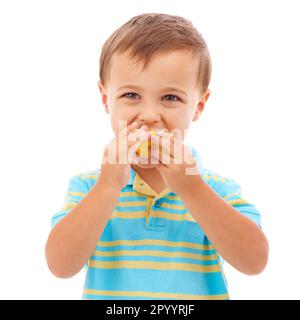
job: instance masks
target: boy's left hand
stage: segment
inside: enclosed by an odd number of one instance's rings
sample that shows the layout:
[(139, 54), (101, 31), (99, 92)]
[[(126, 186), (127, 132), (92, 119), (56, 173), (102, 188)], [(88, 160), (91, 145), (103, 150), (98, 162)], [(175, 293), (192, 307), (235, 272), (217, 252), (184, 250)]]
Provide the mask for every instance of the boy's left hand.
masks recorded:
[(165, 130), (160, 130), (152, 138), (152, 143), (159, 147), (159, 155), (153, 153), (152, 155), (155, 159), (159, 160), (159, 164), (156, 165), (168, 188), (175, 193), (180, 194), (189, 190), (192, 181), (201, 178), (200, 174), (196, 166), (196, 160), (193, 156), (189, 148), (184, 144), (180, 135), (175, 133), (171, 135)]

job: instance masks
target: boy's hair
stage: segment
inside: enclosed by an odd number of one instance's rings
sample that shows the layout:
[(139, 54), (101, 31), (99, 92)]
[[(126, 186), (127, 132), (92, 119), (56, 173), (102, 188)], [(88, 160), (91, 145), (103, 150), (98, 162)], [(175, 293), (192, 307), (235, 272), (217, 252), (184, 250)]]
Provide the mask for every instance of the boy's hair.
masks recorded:
[(110, 61), (114, 53), (123, 53), (128, 51), (131, 59), (135, 59), (137, 62), (144, 61), (143, 70), (144, 70), (155, 54), (170, 52), (176, 50), (190, 50), (198, 60), (198, 73), (197, 82), (201, 93), (205, 92), (209, 85), (211, 74), (211, 60), (207, 45), (201, 34), (197, 30), (190, 21), (180, 16), (155, 13), (145, 13), (132, 18), (116, 30), (105, 42), (102, 47), (99, 65), (100, 65), (100, 82), (104, 85), (109, 78)]

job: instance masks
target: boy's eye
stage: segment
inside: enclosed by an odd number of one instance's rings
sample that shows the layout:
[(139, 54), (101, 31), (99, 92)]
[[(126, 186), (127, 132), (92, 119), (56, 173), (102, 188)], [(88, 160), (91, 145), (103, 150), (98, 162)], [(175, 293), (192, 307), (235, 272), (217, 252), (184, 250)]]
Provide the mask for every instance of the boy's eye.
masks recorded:
[[(166, 101), (170, 101), (172, 102), (176, 101), (180, 101), (180, 98), (178, 96), (174, 95), (166, 95), (163, 97), (167, 97)], [(132, 92), (128, 92), (130, 93), (126, 93), (122, 95), (122, 97), (126, 97), (130, 99), (137, 99), (137, 94)]]
[(122, 95), (122, 97), (126, 97), (131, 99), (132, 98), (136, 95), (138, 94), (131, 92), (128, 93), (126, 93)]
[(178, 96), (174, 95), (165, 95), (165, 97), (170, 97), (177, 98), (175, 100), (171, 99), (167, 99), (167, 101), (180, 101), (180, 98)]

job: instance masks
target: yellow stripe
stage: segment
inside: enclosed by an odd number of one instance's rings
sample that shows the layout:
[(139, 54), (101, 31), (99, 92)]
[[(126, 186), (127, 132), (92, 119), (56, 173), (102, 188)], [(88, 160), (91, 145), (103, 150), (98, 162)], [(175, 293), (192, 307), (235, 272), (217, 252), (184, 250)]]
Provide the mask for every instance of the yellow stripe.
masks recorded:
[[(169, 220), (182, 221), (187, 221), (196, 222), (196, 220), (189, 214), (191, 213), (181, 214), (169, 213), (162, 211), (158, 210), (152, 211), (152, 216), (156, 218), (161, 218)], [(134, 211), (136, 212), (128, 211), (121, 212), (115, 211), (113, 213), (111, 219), (117, 218), (126, 219), (146, 218), (147, 214), (146, 210), (144, 211)]]
[(186, 209), (187, 208), (183, 205), (173, 204), (163, 202), (161, 205), (161, 207), (173, 209), (182, 210)]
[(189, 263), (185, 263), (163, 262), (141, 261), (113, 261), (107, 262), (101, 261), (89, 260), (88, 265), (91, 268), (101, 268), (116, 269), (120, 268), (131, 269), (145, 269), (168, 270), (173, 270), (190, 271), (203, 273), (207, 273), (220, 272), (219, 264), (213, 265), (200, 265)]
[[(147, 205), (147, 201), (127, 201), (125, 202), (118, 202), (118, 204), (116, 205), (123, 207), (141, 206), (145, 206)], [(186, 209), (187, 208), (183, 205), (170, 204), (166, 203), (162, 203), (161, 206), (161, 207), (173, 209), (182, 210)]]
[(211, 177), (216, 181), (220, 180), (219, 177), (220, 176), (214, 175)]
[(219, 181), (223, 183), (227, 180), (228, 180), (228, 179), (219, 175), (216, 175), (216, 174), (212, 176), (212, 180), (213, 178), (217, 183)]
[(213, 246), (211, 245), (204, 245), (196, 243), (186, 242), (177, 242), (164, 240), (148, 239), (144, 239), (142, 240), (127, 240), (105, 241), (100, 241), (96, 244), (99, 246), (109, 247), (121, 245), (133, 246), (138, 245), (156, 245), (160, 246), (177, 247), (183, 247), (196, 249), (205, 250), (214, 250)]
[(234, 200), (228, 200), (227, 203), (233, 205), (248, 204), (250, 203), (242, 199), (236, 199)]
[(70, 203), (65, 203), (64, 207), (60, 210), (62, 211), (74, 208), (78, 203), (74, 202), (68, 202)]
[(85, 197), (86, 195), (86, 193), (80, 192), (70, 192), (66, 195), (74, 196), (78, 196)]
[[(140, 193), (139, 193), (135, 191), (129, 192), (131, 191), (126, 191), (128, 192), (121, 192), (120, 194), (120, 198), (124, 197), (137, 196), (141, 196)], [(181, 198), (177, 195), (168, 195), (164, 198), (171, 200), (177, 200), (181, 201)], [(143, 196), (146, 198), (147, 198), (147, 195)]]
[(177, 213), (169, 213), (164, 211), (158, 210), (153, 210), (152, 213), (153, 216), (159, 218), (163, 218), (168, 220), (183, 221), (187, 221), (196, 222), (196, 221), (192, 216), (190, 213), (181, 214)]
[(94, 295), (117, 296), (131, 296), (154, 298), (170, 298), (192, 300), (220, 300), (229, 299), (229, 295), (227, 294), (211, 295), (198, 295), (178, 293), (158, 292), (135, 291), (115, 291), (101, 290), (89, 289), (85, 289), (84, 292), (85, 295)]
[(94, 252), (94, 256), (104, 256), (108, 257), (113, 256), (146, 256), (170, 257), (181, 258), (187, 258), (204, 261), (210, 261), (218, 259), (216, 254), (208, 255), (196, 254), (192, 253), (188, 253), (180, 251), (170, 252), (166, 251), (144, 250), (127, 250), (105, 251), (101, 251), (97, 250)]
[(112, 215), (111, 219), (117, 218), (128, 219), (145, 218), (146, 218), (146, 211), (140, 211), (130, 212), (132, 211), (124, 212), (120, 212), (114, 211)]
[(80, 177), (82, 179), (98, 179), (99, 175), (89, 175), (81, 174)]
[(221, 181), (223, 183), (227, 181), (229, 181), (229, 179), (225, 177), (220, 176), (215, 174), (216, 175), (205, 174), (204, 176), (203, 174), (203, 178), (206, 180), (208, 180), (212, 179), (216, 181), (216, 182)]
[[(124, 202), (118, 202), (117, 206), (124, 207), (141, 206), (145, 206), (147, 205), (147, 201), (128, 201)], [(183, 205), (170, 204), (166, 203), (162, 203), (161, 206), (161, 207), (173, 209), (182, 210), (186, 209), (187, 208)]]
[(120, 198), (124, 197), (137, 196), (141, 196), (135, 191), (131, 191), (133, 192), (121, 192), (120, 197)]
[(227, 199), (233, 196), (238, 196), (240, 195), (236, 192), (234, 192), (230, 194), (223, 197), (223, 199)]
[(170, 195), (166, 196), (167, 199), (174, 200), (180, 200), (181, 202), (181, 198), (177, 195)]
[(129, 202), (130, 201), (126, 202), (119, 202), (118, 201), (117, 206), (124, 207), (128, 207), (141, 206), (145, 206), (147, 205), (147, 201), (133, 201)]

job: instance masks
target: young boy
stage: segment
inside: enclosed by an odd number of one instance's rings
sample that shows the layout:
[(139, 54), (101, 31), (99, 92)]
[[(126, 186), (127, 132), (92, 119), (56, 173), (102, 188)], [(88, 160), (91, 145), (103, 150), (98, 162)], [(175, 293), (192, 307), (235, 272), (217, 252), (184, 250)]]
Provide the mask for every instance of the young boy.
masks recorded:
[(83, 297), (87, 299), (229, 299), (227, 284), (222, 268), (222, 258), (243, 273), (251, 275), (258, 274), (265, 268), (268, 257), (268, 242), (261, 229), (260, 214), (254, 206), (242, 198), (240, 188), (234, 181), (203, 168), (199, 154), (193, 147), (186, 146), (183, 142), (191, 122), (199, 119), (210, 93), (208, 88), (211, 74), (211, 64), (209, 52), (203, 38), (189, 21), (179, 16), (150, 13), (134, 17), (114, 32), (103, 45), (100, 60), (100, 79), (98, 83), (105, 109), (109, 117), (116, 137), (104, 147), (101, 169), (76, 175), (70, 179), (64, 207), (53, 216), (52, 223), (53, 227), (46, 244), (46, 256), (49, 268), (55, 276), (63, 278), (72, 277), (86, 265), (87, 270)]

